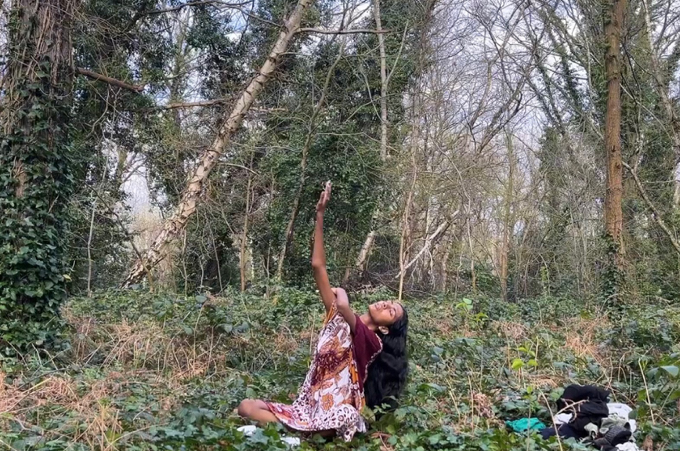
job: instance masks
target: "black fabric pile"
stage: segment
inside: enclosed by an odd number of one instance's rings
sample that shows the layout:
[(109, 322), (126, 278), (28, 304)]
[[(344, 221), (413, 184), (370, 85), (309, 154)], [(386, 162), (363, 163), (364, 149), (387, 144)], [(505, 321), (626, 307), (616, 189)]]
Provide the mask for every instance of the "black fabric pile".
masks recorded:
[(544, 429), (540, 431), (543, 438), (546, 439), (557, 434), (563, 438), (574, 438), (579, 440), (589, 437), (589, 432), (584, 428), (589, 424), (594, 424), (599, 428), (604, 418), (608, 417), (609, 413), (607, 404), (609, 399), (610, 392), (599, 387), (588, 385), (584, 386), (576, 385), (570, 385), (564, 391), (557, 403), (559, 409), (566, 413), (571, 413), (572, 417), (569, 423), (559, 425), (556, 431), (553, 427)]
[(629, 441), (632, 436), (631, 430), (620, 426), (614, 426), (607, 431), (603, 436), (594, 440), (592, 444), (602, 451), (617, 451), (616, 445), (623, 444)]

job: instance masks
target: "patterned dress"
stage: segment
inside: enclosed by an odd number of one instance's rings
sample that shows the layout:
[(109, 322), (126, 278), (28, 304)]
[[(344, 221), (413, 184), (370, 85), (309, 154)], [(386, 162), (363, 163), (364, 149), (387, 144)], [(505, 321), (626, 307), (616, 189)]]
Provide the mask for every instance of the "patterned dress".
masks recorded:
[(296, 401), (291, 405), (267, 402), (268, 409), (276, 415), (280, 422), (294, 430), (311, 432), (333, 430), (346, 441), (350, 441), (356, 432), (366, 432), (366, 423), (361, 414), (365, 401), (363, 387), (369, 365), (382, 350), (382, 343), (376, 334), (366, 327), (357, 315), (354, 335), (351, 333), (349, 325), (333, 305), (327, 316), (320, 334), (314, 357), (304, 382), (301, 387)]

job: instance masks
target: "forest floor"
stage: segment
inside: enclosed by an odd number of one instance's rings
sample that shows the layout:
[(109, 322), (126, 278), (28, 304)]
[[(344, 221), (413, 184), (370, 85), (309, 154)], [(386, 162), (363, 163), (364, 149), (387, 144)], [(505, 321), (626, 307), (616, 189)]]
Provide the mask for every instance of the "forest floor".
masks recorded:
[[(201, 296), (187, 298), (139, 291), (110, 291), (88, 298), (73, 299), (63, 311), (70, 330), (64, 350), (45, 356), (25, 356), (22, 361), (5, 361), (0, 371), (0, 447), (15, 450), (244, 450), (285, 449), (277, 425), (246, 438), (235, 429), (243, 423), (233, 412), (241, 399), (253, 397), (292, 402), (308, 368), (311, 350), (322, 320), (322, 306), (314, 292), (282, 288), (272, 300), (259, 295), (232, 293), (217, 298)], [(680, 307), (642, 303), (625, 309), (619, 321), (609, 319), (591, 303), (551, 297), (509, 303), (477, 296), (468, 299), (439, 297), (405, 301), (410, 315), (410, 381), (398, 411), (373, 424), (367, 435), (357, 435), (350, 444), (316, 438), (304, 442), (301, 449), (420, 450), (544, 450), (589, 449), (573, 442), (544, 441), (535, 435), (520, 435), (507, 431), (504, 421), (531, 416), (550, 423), (550, 412), (564, 387), (571, 383), (598, 384), (614, 392), (611, 399), (634, 406), (638, 424), (637, 444), (653, 442), (653, 450), (680, 450)], [(356, 311), (387, 294), (377, 292), (352, 301)]]

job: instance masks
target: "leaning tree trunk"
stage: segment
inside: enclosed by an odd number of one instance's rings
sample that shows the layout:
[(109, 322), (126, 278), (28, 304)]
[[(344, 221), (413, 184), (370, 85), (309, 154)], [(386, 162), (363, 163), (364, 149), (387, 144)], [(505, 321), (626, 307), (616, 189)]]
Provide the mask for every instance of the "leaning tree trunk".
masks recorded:
[(0, 276), (0, 315), (8, 337), (19, 347), (49, 338), (47, 324), (54, 324), (60, 304), (65, 298), (66, 250), (64, 230), (68, 229), (68, 203), (75, 187), (73, 151), (69, 139), (71, 123), (73, 67), (69, 25), (75, 8), (75, 0), (13, 0), (8, 27), (8, 58), (1, 89), (0, 120)]
[[(611, 260), (609, 264), (611, 270), (615, 273), (620, 273), (623, 266), (623, 260), (622, 231), (623, 227), (622, 200), (623, 187), (622, 182), (623, 165), (622, 161), (621, 142), (621, 54), (620, 46), (626, 5), (626, 0), (613, 0), (611, 9), (606, 12), (605, 24), (606, 46), (605, 64), (608, 92), (605, 125), (605, 145), (607, 169), (606, 174), (606, 187), (604, 213), (605, 223), (605, 233), (611, 247)], [(613, 280), (615, 292), (618, 288), (618, 282)]]
[(165, 223), (161, 231), (143, 256), (142, 260), (137, 261), (122, 285), (127, 286), (142, 280), (146, 273), (164, 258), (166, 246), (180, 235), (195, 212), (198, 200), (203, 190), (203, 186), (222, 153), (239, 127), (254, 101), (276, 69), (277, 63), (282, 54), (286, 51), (291, 40), (299, 28), (304, 11), (309, 7), (313, 0), (299, 0), (297, 5), (293, 12), (285, 22), (284, 26), (268, 57), (257, 75), (241, 94), (240, 98), (236, 102), (230, 114), (225, 119), (217, 135), (212, 144), (201, 156), (198, 164), (189, 177), (188, 183), (176, 208), (174, 213)]

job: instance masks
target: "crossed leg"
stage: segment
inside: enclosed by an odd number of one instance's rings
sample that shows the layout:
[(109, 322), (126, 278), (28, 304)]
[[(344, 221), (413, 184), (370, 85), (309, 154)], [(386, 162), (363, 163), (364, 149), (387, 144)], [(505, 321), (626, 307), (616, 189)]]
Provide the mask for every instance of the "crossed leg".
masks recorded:
[[(261, 426), (267, 423), (275, 422), (279, 422), (279, 420), (269, 409), (263, 400), (245, 399), (238, 405), (238, 414), (242, 417), (255, 421)], [(335, 430), (324, 430), (315, 432), (326, 438), (334, 437), (337, 434)], [(293, 431), (293, 429), (287, 428)]]
[(245, 399), (238, 405), (238, 413), (241, 417), (251, 419), (261, 425), (272, 422), (279, 422), (278, 418), (270, 411), (265, 402), (261, 400)]

